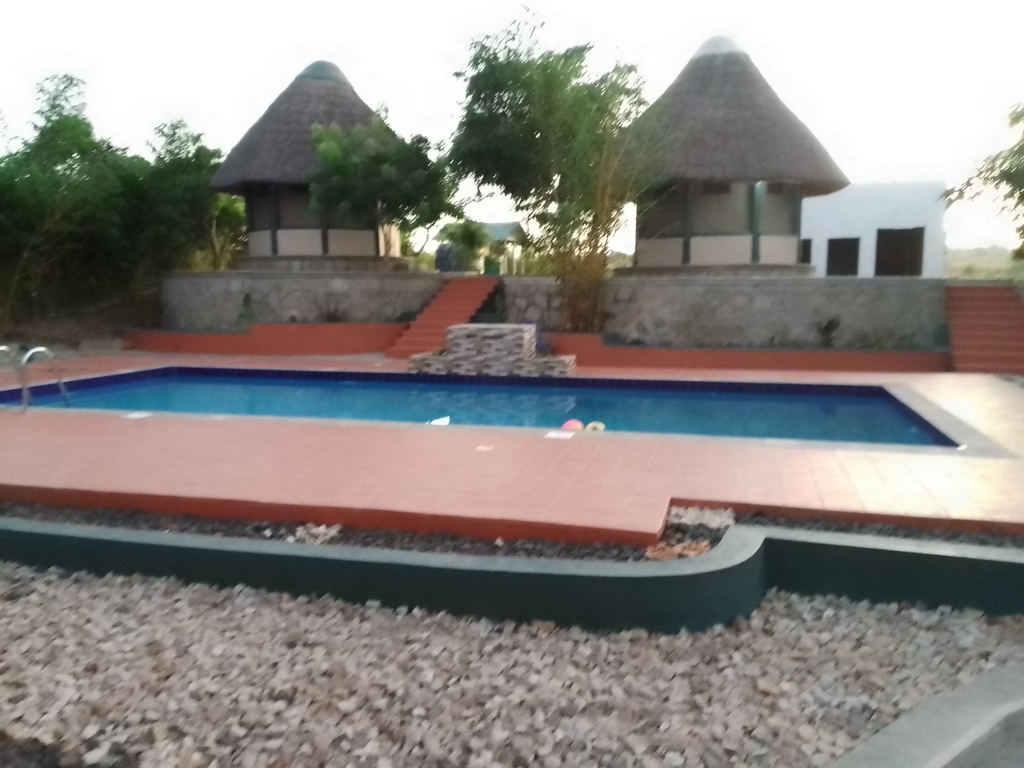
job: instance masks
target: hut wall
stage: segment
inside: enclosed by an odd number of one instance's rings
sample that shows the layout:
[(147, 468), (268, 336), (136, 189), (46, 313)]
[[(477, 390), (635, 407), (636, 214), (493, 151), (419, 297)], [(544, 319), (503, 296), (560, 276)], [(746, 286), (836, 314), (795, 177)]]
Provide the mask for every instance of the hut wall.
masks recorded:
[(278, 256), (309, 256), (322, 254), (322, 231), (318, 229), (282, 229), (277, 231)]
[(288, 187), (282, 187), (279, 192), (279, 225), (281, 229), (291, 229), (295, 230), (312, 229), (319, 230), (323, 218), (312, 209), (309, 192), (305, 189)]
[(749, 190), (750, 184), (732, 183), (726, 192), (709, 192), (710, 186), (697, 184), (691, 198), (693, 208), (691, 219), (691, 232), (695, 235), (732, 235), (750, 232)]
[(765, 265), (794, 265), (798, 263), (799, 239), (796, 235), (762, 235), (760, 239), (759, 252), (760, 257), (759, 263)]
[(798, 231), (798, 211), (800, 204), (800, 196), (793, 190), (787, 189), (780, 193), (769, 192), (764, 195), (761, 214), (760, 231), (763, 235), (796, 235)]
[(269, 257), (273, 255), (272, 250), (272, 234), (270, 230), (248, 231), (248, 255), (251, 257)]
[(684, 224), (686, 208), (686, 189), (684, 184), (677, 184), (653, 198), (643, 200), (638, 204), (637, 221), (637, 237), (647, 240), (666, 238), (681, 238), (684, 234)]
[(729, 236), (697, 237), (691, 238), (690, 264), (694, 266), (704, 266), (750, 264), (752, 259), (752, 237), (748, 235), (733, 235)]
[(660, 239), (636, 240), (636, 265), (644, 267), (680, 267), (683, 262), (683, 238), (661, 238)]
[(328, 233), (328, 256), (370, 256), (375, 255), (374, 232), (370, 230), (350, 230), (330, 229)]

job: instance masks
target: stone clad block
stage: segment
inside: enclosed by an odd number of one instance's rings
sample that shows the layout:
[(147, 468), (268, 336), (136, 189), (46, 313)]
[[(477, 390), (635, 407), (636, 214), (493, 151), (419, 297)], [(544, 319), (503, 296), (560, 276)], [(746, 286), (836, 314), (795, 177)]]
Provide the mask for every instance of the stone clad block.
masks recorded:
[(446, 335), (446, 350), (442, 353), (426, 353), (414, 355), (409, 359), (410, 372), (463, 375), (520, 376), (566, 376), (575, 368), (575, 356), (538, 357), (536, 353), (536, 328), (532, 325), (506, 324), (465, 324), (448, 327)]

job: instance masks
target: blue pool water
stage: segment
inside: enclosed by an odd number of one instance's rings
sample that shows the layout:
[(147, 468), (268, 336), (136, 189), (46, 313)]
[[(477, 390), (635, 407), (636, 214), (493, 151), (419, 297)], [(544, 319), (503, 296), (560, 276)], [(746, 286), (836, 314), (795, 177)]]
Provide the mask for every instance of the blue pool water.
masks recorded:
[[(172, 368), (70, 382), (72, 408), (376, 420), (424, 424), (446, 416), (452, 424), (556, 428), (569, 419), (604, 422), (609, 430), (619, 431), (899, 444), (951, 446), (955, 443), (881, 387), (861, 387), (689, 382), (662, 382), (572, 379), (567, 380), (491, 379), (454, 380), (393, 374), (363, 374), (278, 371), (229, 371), (199, 368)], [(61, 399), (52, 386), (38, 390), (34, 401), (41, 406), (62, 407)], [(10, 401), (14, 393), (1, 393)]]

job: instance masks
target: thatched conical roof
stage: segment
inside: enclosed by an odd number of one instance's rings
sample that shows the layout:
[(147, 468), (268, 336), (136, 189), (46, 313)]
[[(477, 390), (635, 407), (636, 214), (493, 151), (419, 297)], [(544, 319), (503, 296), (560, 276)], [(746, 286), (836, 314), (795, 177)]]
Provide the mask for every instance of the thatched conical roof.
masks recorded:
[(345, 129), (369, 123), (375, 113), (359, 96), (338, 67), (326, 61), (317, 61), (302, 71), (276, 99), (228, 155), (211, 182), (214, 189), (227, 192), (239, 192), (246, 183), (307, 184), (318, 163), (311, 141), (311, 127), (315, 124), (336, 124)]
[(655, 158), (654, 168), (667, 179), (786, 182), (803, 185), (805, 195), (827, 194), (849, 185), (849, 181), (817, 139), (780, 99), (745, 52), (728, 38), (716, 37), (706, 41), (668, 89), (634, 124), (641, 151)]

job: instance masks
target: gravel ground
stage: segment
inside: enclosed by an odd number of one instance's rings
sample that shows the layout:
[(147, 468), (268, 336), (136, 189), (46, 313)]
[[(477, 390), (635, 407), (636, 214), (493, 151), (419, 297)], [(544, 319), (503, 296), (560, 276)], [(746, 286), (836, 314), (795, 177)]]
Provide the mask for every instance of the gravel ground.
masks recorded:
[(750, 619), (700, 634), (655, 637), (639, 631), (598, 636), (545, 623), (519, 625), (294, 597), (243, 588), (223, 590), (146, 577), (97, 577), (0, 564), (0, 729), (10, 738), (60, 742), (69, 765), (163, 768), (347, 766), (385, 768), (608, 766), (621, 767), (824, 766), (928, 696), (948, 690), (1000, 665), (1024, 662), (1024, 617), (988, 619), (978, 613), (858, 604), (845, 600), (772, 593)]
[(818, 531), (869, 534), (903, 538), (983, 545), (1010, 548), (1024, 548), (1024, 536), (1019, 535), (1013, 536), (992, 534), (966, 533), (880, 524), (858, 524), (836, 523), (814, 520), (799, 520), (758, 513), (738, 515), (737, 520), (740, 524), (770, 526)]
[[(545, 557), (615, 561), (640, 561), (648, 558), (648, 550), (642, 547), (608, 544), (569, 544), (542, 540), (490, 541), (461, 536), (416, 534), (385, 530), (360, 530), (335, 526), (284, 524), (238, 520), (217, 520), (181, 515), (156, 515), (151, 513), (115, 510), (98, 510), (16, 503), (0, 501), (0, 516), (56, 522), (211, 535), (280, 540), (319, 544), (376, 547), (415, 551), (524, 557)], [(684, 510), (669, 522), (662, 539), (670, 557), (700, 554), (717, 544), (724, 534), (724, 528), (713, 524), (715, 520), (693, 515), (701, 511)]]

